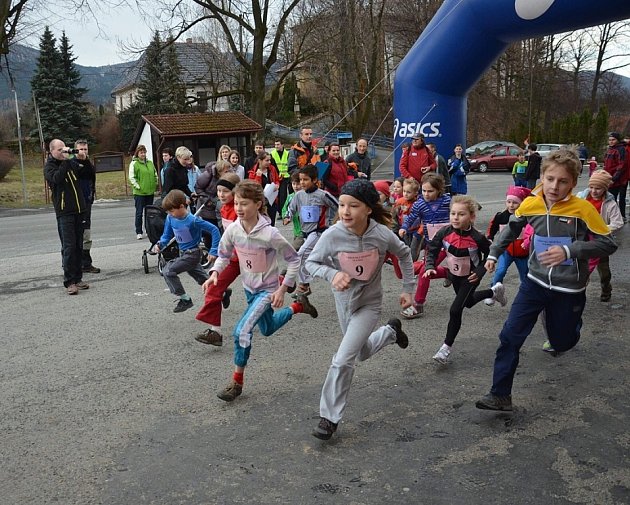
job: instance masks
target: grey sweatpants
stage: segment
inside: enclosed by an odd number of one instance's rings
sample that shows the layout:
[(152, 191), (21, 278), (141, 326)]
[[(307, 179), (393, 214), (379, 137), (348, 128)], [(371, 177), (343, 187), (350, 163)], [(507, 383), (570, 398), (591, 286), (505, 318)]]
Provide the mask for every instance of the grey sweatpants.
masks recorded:
[(204, 283), (208, 278), (208, 273), (201, 267), (200, 261), (202, 256), (201, 249), (196, 248), (184, 251), (180, 251), (180, 256), (168, 262), (165, 266), (162, 273), (164, 279), (171, 293), (177, 296), (183, 296), (186, 292), (178, 276), (180, 273), (187, 272), (200, 285)]
[(355, 367), (357, 362), (367, 360), (386, 345), (394, 343), (396, 339), (396, 334), (394, 329), (388, 325), (382, 326), (374, 330), (381, 316), (381, 300), (375, 305), (364, 306), (353, 313), (347, 313), (347, 307), (336, 298), (337, 310), (342, 331), (344, 335), (337, 352), (334, 356), (322, 389), (320, 404), (320, 415), (334, 423), (338, 423), (342, 416), (346, 405)]

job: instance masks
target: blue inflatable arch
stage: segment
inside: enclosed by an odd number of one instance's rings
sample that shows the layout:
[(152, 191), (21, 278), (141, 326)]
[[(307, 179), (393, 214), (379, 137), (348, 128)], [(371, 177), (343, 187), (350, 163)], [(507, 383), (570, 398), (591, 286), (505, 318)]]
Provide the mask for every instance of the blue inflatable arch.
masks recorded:
[[(630, 17), (630, 0), (603, 0), (596, 2), (592, 0), (446, 0), (396, 70), (394, 90), (394, 145), (398, 146), (417, 131), (424, 133), (427, 142), (434, 142), (443, 155), (450, 155), (455, 144), (466, 142), (467, 94), (493, 62), (515, 41), (593, 26)], [(398, 173), (401, 150), (395, 149), (395, 173)]]

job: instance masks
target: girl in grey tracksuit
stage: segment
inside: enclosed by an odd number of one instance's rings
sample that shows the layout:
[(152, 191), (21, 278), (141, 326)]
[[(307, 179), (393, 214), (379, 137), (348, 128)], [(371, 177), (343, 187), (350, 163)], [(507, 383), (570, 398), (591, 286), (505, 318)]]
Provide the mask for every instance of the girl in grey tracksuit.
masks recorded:
[(382, 299), (381, 270), (386, 254), (391, 253), (399, 258), (403, 274), (403, 292), (400, 298), (401, 306), (406, 307), (410, 305), (414, 288), (413, 267), (409, 248), (384, 224), (389, 224), (389, 217), (379, 203), (379, 195), (371, 182), (364, 179), (354, 179), (343, 186), (339, 201), (339, 221), (322, 235), (306, 262), (306, 267), (313, 276), (324, 278), (332, 285), (340, 326), (344, 336), (337, 352), (334, 356), (323, 387), (320, 402), (320, 422), (313, 435), (321, 439), (329, 439), (334, 432), (345, 408), (356, 362), (366, 360), (386, 345), (396, 343), (403, 348), (407, 347), (408, 340), (398, 319), (390, 319), (387, 325), (377, 327), (381, 314)]

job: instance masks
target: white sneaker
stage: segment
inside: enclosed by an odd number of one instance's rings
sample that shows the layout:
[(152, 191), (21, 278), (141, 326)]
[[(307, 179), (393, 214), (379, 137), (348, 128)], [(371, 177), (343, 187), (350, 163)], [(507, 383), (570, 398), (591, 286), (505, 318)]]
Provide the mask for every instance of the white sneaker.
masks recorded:
[(484, 301), (485, 305), (489, 306), (493, 306), (495, 303), (494, 299), (492, 298), (486, 298)]
[(137, 240), (142, 240), (143, 238), (143, 234), (139, 233), (141, 234), (137, 234), (136, 237)]
[(451, 347), (445, 344), (443, 344), (438, 351), (433, 357), (433, 359), (437, 362), (441, 364), (447, 364), (451, 353)]
[(505, 294), (505, 288), (503, 284), (498, 282), (491, 288), (494, 294), (493, 299), (498, 302), (504, 307), (507, 303), (507, 298)]
[(406, 319), (414, 319), (422, 316), (423, 312), (423, 305), (412, 305), (407, 308), (401, 311), (400, 314)]

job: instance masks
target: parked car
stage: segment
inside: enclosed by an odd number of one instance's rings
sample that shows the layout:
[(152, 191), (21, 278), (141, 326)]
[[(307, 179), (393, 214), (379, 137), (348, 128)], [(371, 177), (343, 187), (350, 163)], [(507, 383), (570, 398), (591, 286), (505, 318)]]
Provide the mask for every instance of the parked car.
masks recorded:
[(466, 157), (472, 157), (473, 155), (477, 155), (482, 154), (491, 150), (496, 147), (503, 146), (509, 146), (518, 147), (517, 145), (511, 142), (504, 141), (498, 140), (489, 140), (480, 142), (469, 147), (465, 151)]
[(559, 149), (564, 147), (568, 147), (568, 146), (561, 144), (544, 143), (541, 143), (537, 144), (537, 151), (540, 155), (540, 156), (544, 158), (545, 156), (551, 152)]
[(502, 146), (486, 152), (472, 157), (469, 160), (471, 167), (471, 171), (485, 172), (488, 170), (512, 170), (514, 164), (517, 160), (519, 154), (523, 153), (523, 150), (516, 146)]

